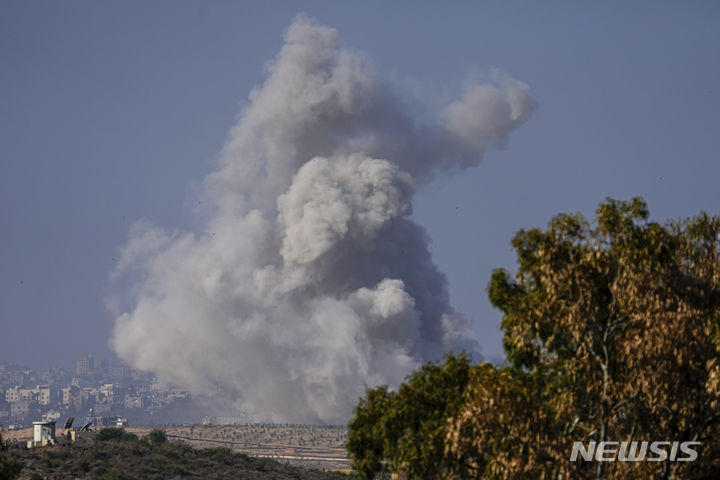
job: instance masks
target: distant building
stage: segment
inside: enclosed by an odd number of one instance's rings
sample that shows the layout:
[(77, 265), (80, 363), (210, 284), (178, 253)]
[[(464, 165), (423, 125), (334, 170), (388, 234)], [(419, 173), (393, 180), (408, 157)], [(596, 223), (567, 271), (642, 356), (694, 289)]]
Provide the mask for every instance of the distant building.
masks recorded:
[(202, 420), (202, 425), (207, 426), (232, 425), (242, 425), (247, 423), (247, 418), (244, 416), (205, 416)]
[(100, 397), (99, 395), (98, 401), (105, 403), (113, 404), (118, 403), (122, 403), (124, 397), (124, 393), (122, 389), (112, 383), (102, 385), (99, 389)]
[(167, 393), (167, 397), (169, 402), (176, 400), (185, 400), (189, 398), (189, 393), (184, 390), (176, 388), (171, 388)]
[(96, 362), (95, 363), (95, 367), (94, 369), (95, 373), (107, 374), (109, 369), (109, 362), (106, 360), (100, 360)]
[(40, 405), (46, 406), (51, 403), (51, 399), (52, 393), (50, 387), (47, 385), (39, 385), (34, 389), (32, 389), (33, 395), (37, 395), (37, 400)]
[(96, 427), (124, 427), (128, 426), (128, 420), (126, 417), (116, 416), (109, 416), (105, 417), (96, 417)]
[(30, 408), (34, 402), (33, 400), (25, 399), (20, 399), (10, 404), (11, 408), (10, 413), (11, 419), (15, 420), (19, 420), (24, 418), (29, 414)]
[(5, 398), (8, 403), (14, 403), (20, 400), (30, 400), (35, 401), (41, 405), (45, 406), (51, 404), (51, 390), (48, 385), (39, 385), (34, 388), (22, 388), (17, 386), (9, 389), (5, 392)]
[(86, 402), (90, 401), (94, 403), (100, 403), (102, 395), (99, 388), (95, 387), (83, 387), (82, 392), (83, 400)]
[(93, 355), (90, 354), (82, 358), (77, 361), (77, 366), (76, 370), (77, 374), (81, 376), (86, 375), (92, 374), (95, 369), (95, 363)]
[(14, 387), (6, 390), (5, 395), (5, 399), (7, 403), (12, 403), (16, 402), (21, 399), (20, 398), (20, 394), (19, 393), (20, 387)]
[(74, 408), (81, 408), (83, 403), (83, 398), (81, 390), (76, 385), (66, 387), (61, 390), (62, 394), (62, 404), (69, 407)]
[(145, 395), (139, 394), (127, 394), (124, 399), (124, 406), (129, 409), (136, 408), (145, 408)]
[(42, 420), (46, 422), (56, 421), (60, 419), (61, 415), (61, 412), (53, 409), (43, 414), (42, 415)]
[(108, 371), (109, 375), (118, 379), (123, 379), (130, 376), (130, 370), (128, 366), (122, 365), (114, 365), (110, 366)]
[(110, 404), (97, 404), (93, 407), (96, 414), (107, 413), (111, 412), (112, 408), (114, 407)]

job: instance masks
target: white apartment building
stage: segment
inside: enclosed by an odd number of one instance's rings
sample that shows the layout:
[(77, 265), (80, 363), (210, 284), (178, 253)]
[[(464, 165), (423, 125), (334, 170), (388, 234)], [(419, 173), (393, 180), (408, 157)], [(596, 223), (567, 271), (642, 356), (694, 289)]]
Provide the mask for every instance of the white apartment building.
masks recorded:
[(51, 404), (51, 389), (46, 385), (39, 385), (34, 388), (22, 388), (18, 386), (8, 389), (5, 393), (6, 402), (13, 403), (22, 400), (36, 401), (41, 405), (45, 406)]
[(5, 394), (5, 398), (6, 402), (11, 403), (13, 403), (19, 400), (20, 400), (20, 387), (13, 387), (6, 390)]
[(72, 405), (76, 408), (80, 408), (83, 402), (83, 398), (81, 390), (76, 386), (69, 386), (62, 389), (62, 405)]
[(143, 408), (145, 405), (145, 396), (141, 394), (127, 394), (124, 399), (124, 404), (126, 408)]
[(21, 399), (11, 403), (11, 419), (21, 419), (28, 415), (31, 404), (33, 403), (32, 400)]

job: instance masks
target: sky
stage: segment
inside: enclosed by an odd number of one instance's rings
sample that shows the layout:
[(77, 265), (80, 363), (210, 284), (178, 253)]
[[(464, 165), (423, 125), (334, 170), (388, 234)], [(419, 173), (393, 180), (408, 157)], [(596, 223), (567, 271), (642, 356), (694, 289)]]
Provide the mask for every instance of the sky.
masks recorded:
[(543, 227), (556, 212), (580, 212), (589, 217), (606, 196), (621, 199), (643, 196), (655, 220), (690, 216), (701, 211), (720, 214), (718, 130), (720, 123), (720, 6), (715, 2), (450, 2), (224, 2), (220, 1), (28, 2), (2, 0), (0, 10), (0, 362), (37, 366), (68, 365), (87, 353), (117, 361), (108, 343), (116, 320), (107, 303), (119, 287), (109, 280), (136, 221), (147, 221), (169, 229), (192, 231), (200, 228), (198, 205), (203, 178), (215, 168), (228, 135), (251, 91), (268, 77), (267, 65), (283, 46), (283, 34), (300, 11), (337, 31), (345, 48), (371, 57), (378, 76), (394, 88), (420, 120), (433, 117), (473, 82), (497, 67), (528, 86), (538, 110), (510, 134), (505, 145), (489, 148), (479, 166), (441, 176), (416, 188), (412, 219), (428, 231), (434, 263), (447, 276), (451, 305), (469, 318), (485, 359), (502, 360), (500, 313), (490, 305), (484, 290), (494, 267), (515, 268), (509, 240), (519, 228)]

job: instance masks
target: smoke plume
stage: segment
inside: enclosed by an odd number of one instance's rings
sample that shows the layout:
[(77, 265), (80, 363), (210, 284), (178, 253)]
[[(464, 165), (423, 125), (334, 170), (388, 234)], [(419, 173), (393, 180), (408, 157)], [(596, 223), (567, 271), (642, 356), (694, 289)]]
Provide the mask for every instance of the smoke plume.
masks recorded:
[(432, 262), (425, 230), (410, 219), (414, 189), (441, 172), (477, 166), (488, 145), (502, 145), (508, 132), (528, 119), (535, 108), (526, 85), (496, 70), (490, 83), (472, 85), (442, 112), (434, 124), (418, 125), (392, 91), (376, 78), (371, 62), (363, 55), (343, 49), (335, 31), (299, 15), (285, 33), (285, 44), (269, 67), (265, 84), (253, 90), (221, 153), (217, 168), (203, 180), (201, 197), (212, 206), (198, 232), (172, 232), (143, 222), (133, 226), (114, 275), (134, 279), (130, 303), (117, 318), (111, 343), (118, 355), (136, 368), (155, 372), (160, 377), (202, 393), (220, 392), (253, 421), (345, 423), (365, 388), (381, 384), (397, 385), (414, 368), (449, 351), (479, 351), (466, 320), (450, 306), (445, 278)]

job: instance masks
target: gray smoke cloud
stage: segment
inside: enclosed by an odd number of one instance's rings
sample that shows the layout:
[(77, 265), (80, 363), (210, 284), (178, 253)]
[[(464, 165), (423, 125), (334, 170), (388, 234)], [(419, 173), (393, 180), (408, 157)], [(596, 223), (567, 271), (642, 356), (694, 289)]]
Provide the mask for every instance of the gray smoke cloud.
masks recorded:
[(252, 421), (344, 423), (365, 388), (381, 384), (398, 385), (412, 369), (449, 351), (467, 350), (478, 356), (478, 346), (467, 321), (450, 306), (445, 277), (432, 262), (425, 230), (410, 219), (415, 188), (441, 172), (477, 166), (488, 145), (503, 145), (509, 131), (526, 121), (535, 109), (527, 85), (495, 70), (489, 83), (470, 85), (459, 99), (446, 107), (434, 124), (418, 125), (390, 89), (378, 80), (369, 58), (343, 48), (336, 31), (299, 15), (285, 33), (285, 44), (269, 67), (265, 84), (253, 90), (221, 153), (217, 168), (203, 180), (201, 196), (211, 207), (199, 232), (174, 232), (142, 222), (133, 227), (112, 278), (132, 278), (132, 287), (121, 292), (131, 299), (117, 317), (111, 343), (118, 355), (134, 367), (155, 372), (159, 377), (203, 393), (220, 392)]

